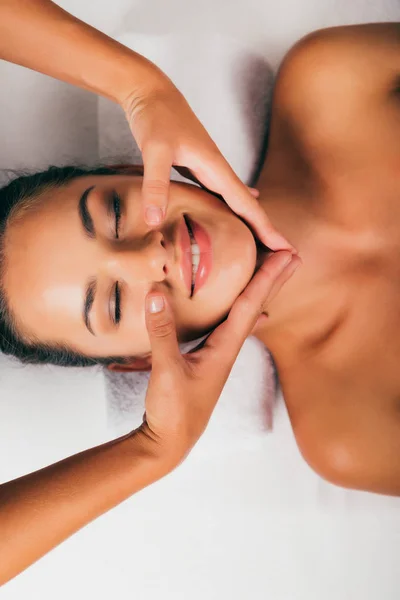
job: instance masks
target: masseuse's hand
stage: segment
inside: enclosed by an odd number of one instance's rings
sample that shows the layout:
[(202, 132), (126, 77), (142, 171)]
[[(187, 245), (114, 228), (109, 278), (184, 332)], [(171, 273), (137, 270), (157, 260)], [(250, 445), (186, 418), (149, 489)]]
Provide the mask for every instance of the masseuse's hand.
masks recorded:
[(152, 371), (146, 397), (144, 422), (139, 430), (148, 440), (156, 455), (162, 460), (169, 470), (178, 465), (190, 451), (205, 429), (238, 354), (245, 340), (266, 317), (260, 314), (270, 299), (275, 296), (301, 263), (301, 259), (285, 250), (271, 255), (266, 259), (249, 284), (235, 302), (227, 318), (208, 338), (203, 347), (195, 352), (181, 355), (176, 334), (173, 315), (164, 297), (152, 291), (146, 298), (146, 321), (152, 348)]
[(192, 111), (182, 95), (165, 74), (147, 59), (79, 20), (49, 0), (0, 0), (0, 58), (41, 72), (99, 94), (119, 103), (124, 110), (134, 136), (142, 152), (145, 169), (144, 178), (144, 201), (149, 225), (159, 225), (157, 214), (163, 218), (168, 199), (170, 169), (172, 165), (187, 167), (205, 187), (221, 195), (234, 212), (243, 217), (251, 226), (262, 242), (273, 250), (292, 249), (291, 245), (274, 229), (264, 212), (232, 170)]
[(292, 245), (275, 229), (255, 198), (236, 175), (191, 109), (179, 90), (169, 80), (163, 81), (160, 75), (161, 87), (147, 92), (139, 100), (137, 93), (126, 99), (122, 105), (134, 137), (142, 153), (144, 165), (143, 200), (145, 219), (150, 226), (160, 225), (164, 217), (168, 200), (171, 165), (178, 165), (188, 168), (206, 188), (221, 195), (233, 211), (245, 219), (251, 226), (261, 241), (272, 250), (284, 250), (295, 251)]

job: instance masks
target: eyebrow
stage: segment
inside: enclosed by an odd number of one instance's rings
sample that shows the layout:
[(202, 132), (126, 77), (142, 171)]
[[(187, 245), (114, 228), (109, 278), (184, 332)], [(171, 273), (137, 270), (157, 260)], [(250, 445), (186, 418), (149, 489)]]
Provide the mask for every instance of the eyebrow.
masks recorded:
[(97, 287), (97, 281), (95, 277), (89, 280), (86, 288), (84, 304), (83, 311), (83, 319), (86, 327), (92, 335), (96, 335), (93, 330), (90, 321), (90, 313), (94, 303)]
[(93, 220), (87, 206), (88, 199), (89, 193), (96, 187), (93, 185), (85, 190), (80, 198), (78, 208), (79, 214), (81, 221), (83, 227), (87, 236), (93, 239), (96, 235)]

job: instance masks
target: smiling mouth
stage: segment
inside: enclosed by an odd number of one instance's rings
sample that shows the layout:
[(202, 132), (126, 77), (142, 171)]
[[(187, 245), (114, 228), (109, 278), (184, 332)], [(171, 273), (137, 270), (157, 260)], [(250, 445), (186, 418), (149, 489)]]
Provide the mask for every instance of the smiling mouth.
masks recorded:
[(191, 274), (191, 297), (193, 296), (195, 288), (195, 281), (197, 272), (199, 267), (200, 259), (200, 249), (195, 239), (191, 225), (187, 215), (184, 215), (185, 224), (186, 224), (189, 235), (190, 240), (191, 260), (192, 269)]
[(187, 236), (187, 243), (186, 247), (187, 257), (186, 267), (187, 269), (187, 284), (191, 290), (190, 297), (197, 293), (204, 285), (208, 279), (212, 269), (213, 259), (212, 244), (210, 236), (206, 229), (196, 221), (187, 215), (184, 215), (184, 226), (186, 226)]

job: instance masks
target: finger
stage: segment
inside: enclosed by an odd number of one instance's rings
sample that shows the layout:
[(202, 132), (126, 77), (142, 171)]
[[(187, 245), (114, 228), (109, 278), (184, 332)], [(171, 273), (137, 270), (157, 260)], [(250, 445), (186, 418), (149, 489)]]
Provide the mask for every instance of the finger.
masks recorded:
[(258, 198), (260, 194), (259, 190), (255, 188), (250, 187), (246, 188), (248, 189), (250, 193), (253, 197)]
[(206, 346), (217, 350), (219, 355), (225, 357), (225, 359), (234, 361), (245, 340), (253, 329), (262, 310), (267, 301), (277, 279), (281, 276), (292, 260), (299, 261), (286, 250), (269, 256), (262, 265), (248, 285), (235, 302), (228, 316), (227, 320), (218, 327), (208, 339)]
[(253, 328), (249, 334), (249, 336), (256, 335), (257, 331), (262, 328), (265, 323), (268, 319), (267, 315), (263, 313), (261, 313), (257, 319), (255, 324)]
[(283, 271), (278, 277), (272, 287), (271, 291), (265, 304), (263, 309), (267, 314), (263, 313), (259, 316), (253, 329), (249, 335), (255, 335), (259, 329), (263, 327), (265, 323), (268, 318), (268, 306), (274, 299), (279, 293), (279, 292), (284, 285), (291, 277), (297, 269), (302, 263), (301, 258), (295, 255), (290, 263)]
[(263, 243), (268, 247), (274, 250), (288, 250), (293, 253), (297, 253), (296, 249), (274, 228), (268, 217), (255, 198), (249, 192), (247, 188), (240, 180), (227, 162), (223, 157), (219, 160), (215, 160), (215, 155), (212, 161), (205, 161), (192, 170), (197, 178), (207, 187), (211, 190), (221, 195), (234, 212), (245, 219), (253, 228), (256, 234)]
[(145, 222), (150, 226), (157, 226), (161, 224), (165, 217), (168, 201), (168, 196), (170, 180), (170, 174), (172, 163), (172, 157), (168, 147), (158, 146), (153, 145), (148, 147), (143, 153), (144, 169), (144, 173), (142, 189), (142, 200)]
[(194, 172), (187, 168), (182, 166), (174, 165), (173, 168), (182, 176), (196, 184), (209, 193), (217, 195), (220, 199), (224, 201), (223, 197), (219, 194), (218, 194), (213, 190), (208, 187), (194, 175)]
[(270, 293), (267, 300), (267, 303), (271, 302), (278, 294), (283, 286), (295, 272), (300, 265), (301, 267), (302, 261), (298, 255), (294, 255), (291, 262), (277, 278), (273, 285)]
[(293, 245), (288, 242), (284, 237), (272, 224), (267, 214), (258, 201), (258, 197), (248, 193), (247, 189), (238, 178), (228, 184), (220, 186), (218, 191), (233, 211), (244, 219), (251, 227), (256, 235), (264, 245), (275, 251), (282, 250), (287, 250), (293, 253), (297, 252)]
[(152, 356), (152, 366), (153, 372), (163, 367), (168, 368), (182, 359), (178, 343), (174, 319), (172, 311), (170, 307), (166, 301), (165, 296), (157, 292), (152, 292), (147, 295), (145, 304), (146, 308), (146, 326), (150, 340)]

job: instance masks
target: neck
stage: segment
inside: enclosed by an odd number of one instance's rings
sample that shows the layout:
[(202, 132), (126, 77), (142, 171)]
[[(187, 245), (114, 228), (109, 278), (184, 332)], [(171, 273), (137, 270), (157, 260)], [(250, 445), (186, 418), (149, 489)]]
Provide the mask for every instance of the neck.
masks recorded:
[[(277, 185), (266, 186), (265, 180), (260, 188), (260, 203), (275, 228), (291, 243), (296, 247), (303, 262), (302, 266), (283, 286), (276, 296), (267, 304), (265, 312), (269, 316), (256, 336), (274, 353), (278, 354), (284, 349), (286, 356), (291, 349), (294, 353), (324, 337), (326, 331), (331, 325), (332, 315), (336, 314), (332, 303), (335, 297), (335, 287), (337, 280), (331, 268), (331, 258), (330, 245), (324, 244), (333, 234), (329, 225), (319, 218), (312, 209), (312, 198)], [(261, 250), (259, 256), (260, 261), (263, 255)]]

